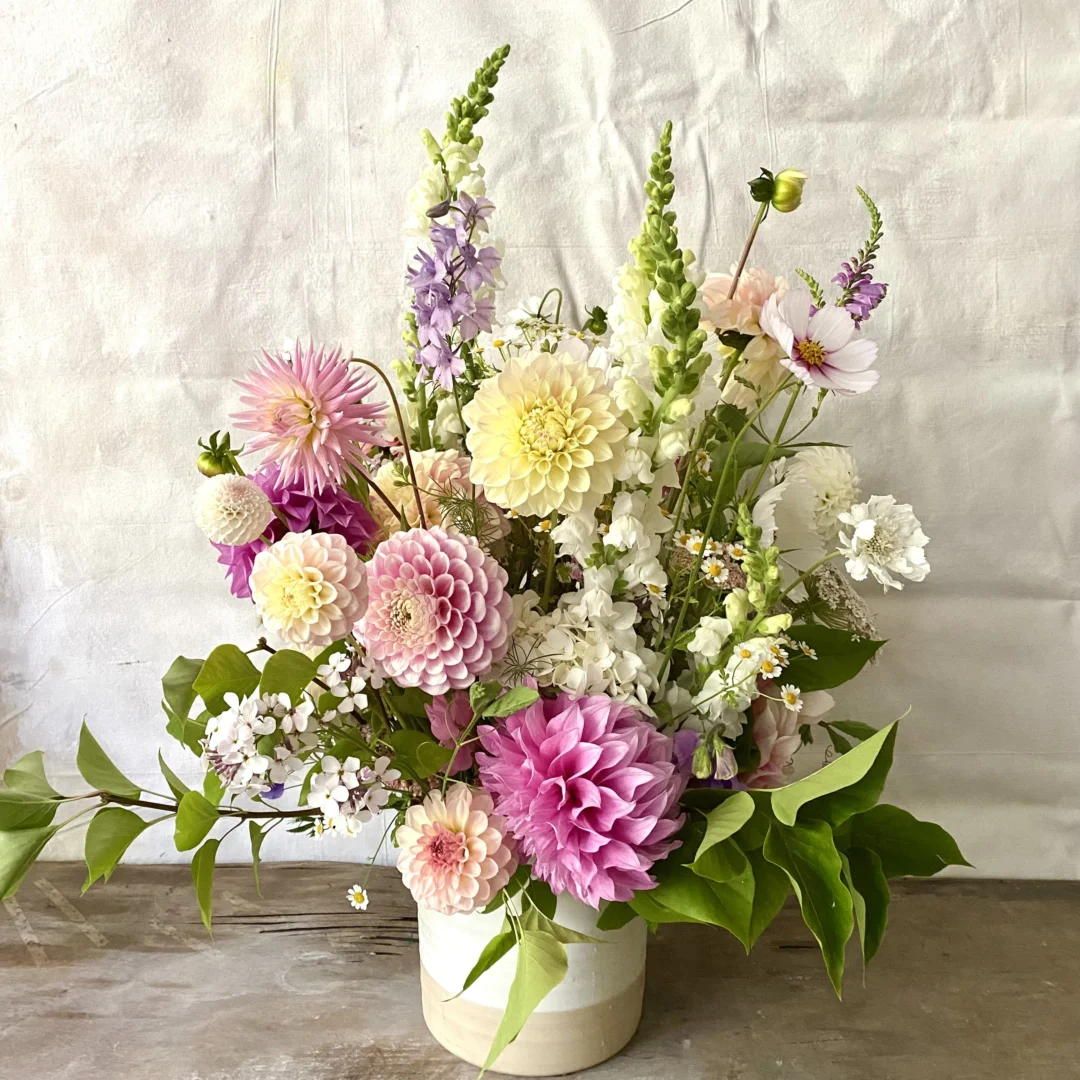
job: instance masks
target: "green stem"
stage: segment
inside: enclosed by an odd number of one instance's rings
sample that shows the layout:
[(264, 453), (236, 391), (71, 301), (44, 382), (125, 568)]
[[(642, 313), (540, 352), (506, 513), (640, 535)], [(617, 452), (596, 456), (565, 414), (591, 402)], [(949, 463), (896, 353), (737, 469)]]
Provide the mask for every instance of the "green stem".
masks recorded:
[(550, 600), (553, 586), (555, 558), (555, 545), (549, 534), (547, 537), (547, 555), (544, 586), (541, 602), (541, 608), (546, 614)]
[(691, 471), (695, 466), (697, 452), (703, 440), (708, 424), (708, 417), (706, 416), (697, 430), (693, 443), (688, 452), (688, 464), (672, 515), (673, 526), (672, 533), (677, 533), (688, 494)]
[(801, 394), (802, 384), (796, 383), (787, 406), (776, 431), (769, 443), (769, 448), (751, 486), (744, 497), (747, 504), (751, 501), (768, 467), (774, 458), (777, 449), (796, 402)]
[(736, 269), (728, 295), (729, 300), (734, 297), (742, 273), (744, 269), (759, 228), (767, 214), (770, 203), (760, 203), (758, 211), (745, 244), (738, 264)]
[[(772, 606), (774, 607), (780, 603), (796, 588), (803, 583), (821, 566), (842, 554), (840, 551), (835, 551), (820, 559), (788, 586), (777, 598)], [(767, 612), (762, 611), (757, 614), (750, 626), (746, 636), (751, 637), (756, 629), (767, 616)]]

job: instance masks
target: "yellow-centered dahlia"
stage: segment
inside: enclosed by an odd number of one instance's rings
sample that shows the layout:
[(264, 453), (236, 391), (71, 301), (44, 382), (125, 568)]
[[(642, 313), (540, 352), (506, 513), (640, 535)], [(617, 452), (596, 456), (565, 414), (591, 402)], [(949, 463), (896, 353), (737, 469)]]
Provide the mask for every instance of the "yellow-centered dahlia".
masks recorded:
[(617, 470), (622, 461), (627, 431), (602, 371), (558, 354), (535, 352), (508, 361), (502, 372), (482, 382), (473, 400), (465, 406), (466, 444), (472, 456), (472, 481), (483, 486), (487, 498), (498, 505), (522, 515), (546, 516), (556, 511), (572, 512), (581, 508), (583, 492), (602, 494), (612, 491)]

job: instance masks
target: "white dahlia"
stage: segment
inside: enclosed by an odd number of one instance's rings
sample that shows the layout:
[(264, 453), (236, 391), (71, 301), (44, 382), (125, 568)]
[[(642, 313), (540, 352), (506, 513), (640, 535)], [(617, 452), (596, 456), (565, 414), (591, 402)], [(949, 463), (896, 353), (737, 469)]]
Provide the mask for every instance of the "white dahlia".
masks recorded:
[(611, 491), (624, 454), (624, 442), (628, 434), (603, 373), (583, 362), (570, 361), (563, 355), (536, 352), (508, 361), (502, 372), (482, 382), (473, 400), (466, 405), (462, 413), (467, 427), (466, 444), (473, 458), (472, 476), (492, 502), (523, 515), (546, 516), (556, 511), (573, 512), (581, 507), (584, 492), (601, 495)]
[(829, 446), (818, 446), (801, 450), (790, 459), (785, 472), (785, 479), (806, 482), (814, 492), (813, 520), (815, 530), (823, 542), (830, 542), (837, 533), (841, 514), (849, 510), (859, 499), (859, 480), (854, 459), (846, 449)]
[(904, 585), (893, 577), (893, 573), (917, 582), (924, 580), (930, 570), (924, 551), (929, 539), (923, 531), (909, 504), (897, 504), (893, 496), (874, 496), (866, 503), (854, 505), (848, 512), (839, 514), (839, 522), (851, 527), (851, 533), (840, 532), (839, 550), (847, 557), (846, 567), (851, 577), (860, 582), (871, 574), (887, 591), (891, 587), (902, 589)]
[(367, 598), (366, 568), (343, 538), (337, 534), (304, 532), (288, 534), (256, 556), (250, 578), (251, 593), (265, 627), (292, 644), (303, 647), (323, 647), (349, 633), (366, 608)]
[(246, 545), (261, 536), (274, 519), (274, 513), (268, 496), (252, 481), (245, 476), (230, 474), (221, 474), (206, 480), (197, 490), (194, 501), (194, 515), (197, 524), (212, 542), (233, 546)]

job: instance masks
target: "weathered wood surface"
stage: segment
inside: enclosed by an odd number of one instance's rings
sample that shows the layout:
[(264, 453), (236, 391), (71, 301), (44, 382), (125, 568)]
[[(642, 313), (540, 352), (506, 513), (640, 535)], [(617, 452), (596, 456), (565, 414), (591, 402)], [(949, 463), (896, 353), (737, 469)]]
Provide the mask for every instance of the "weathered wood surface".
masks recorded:
[[(23, 1080), (469, 1080), (475, 1073), (429, 1041), (420, 1014), (414, 911), (394, 870), (372, 872), (370, 910), (360, 915), (347, 906), (344, 892), (363, 872), (348, 864), (266, 865), (263, 900), (254, 893), (249, 868), (220, 868), (216, 892), (214, 941), (203, 931), (185, 867), (122, 867), (110, 884), (79, 897), (83, 869), (72, 864), (42, 864), (0, 917), (0, 1077)], [(948, 880), (900, 885), (895, 891), (888, 937), (863, 989), (854, 975), (842, 1004), (831, 993), (816, 948), (793, 908), (786, 908), (749, 959), (727, 935), (695, 927), (665, 927), (651, 944), (645, 1019), (625, 1053), (586, 1074), (590, 1080), (998, 1080), (1062, 1080), (1080, 1076), (1080, 883)]]

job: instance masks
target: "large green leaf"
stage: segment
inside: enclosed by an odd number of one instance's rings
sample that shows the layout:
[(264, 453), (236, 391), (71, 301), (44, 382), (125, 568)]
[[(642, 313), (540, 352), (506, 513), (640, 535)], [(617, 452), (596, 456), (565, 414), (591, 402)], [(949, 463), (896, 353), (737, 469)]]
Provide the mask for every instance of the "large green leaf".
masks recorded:
[(162, 707), (168, 718), (166, 732), (197, 756), (201, 756), (203, 747), (200, 742), (205, 736), (206, 719), (210, 717), (209, 711), (204, 710), (197, 719), (183, 717), (173, 711), (169, 705), (163, 701)]
[(728, 838), (705, 848), (689, 866), (694, 873), (713, 882), (726, 882), (743, 874), (748, 866), (747, 858), (742, 849), (732, 838)]
[(478, 959), (469, 972), (465, 979), (461, 990), (448, 1000), (452, 1000), (470, 988), (477, 980), (483, 974), (513, 949), (516, 943), (516, 937), (507, 920), (504, 924), (504, 929), (493, 937), (484, 947)]
[(568, 964), (565, 946), (551, 934), (540, 930), (522, 930), (517, 955), (517, 965), (506, 1008), (483, 1067), (482, 1073), (493, 1066), (502, 1052), (518, 1035), (528, 1018), (543, 999), (566, 975)]
[(555, 915), (557, 906), (557, 898), (549, 885), (544, 881), (537, 879), (530, 879), (525, 886), (526, 895), (533, 906), (549, 919), (553, 919)]
[(301, 699), (303, 692), (315, 677), (317, 672), (317, 666), (314, 661), (302, 653), (294, 650), (280, 650), (269, 657), (262, 671), (259, 687), (261, 694), (286, 694), (294, 707)]
[(709, 848), (732, 836), (742, 828), (754, 814), (755, 806), (753, 798), (746, 792), (737, 792), (712, 810), (706, 815), (706, 827), (704, 836), (695, 857), (699, 860)]
[(163, 696), (170, 709), (179, 716), (186, 718), (197, 695), (193, 685), (204, 663), (203, 659), (191, 659), (179, 655), (174, 661), (162, 679)]
[(85, 859), (87, 866), (87, 877), (82, 887), (83, 894), (100, 878), (107, 882), (129, 846), (152, 822), (145, 820), (133, 811), (119, 807), (106, 806), (95, 814), (88, 827), (85, 840)]
[(753, 909), (751, 913), (749, 943), (751, 947), (755, 944), (765, 929), (780, 911), (791, 889), (789, 878), (783, 870), (766, 860), (759, 848), (747, 852), (747, 857), (752, 868), (754, 879)]
[(880, 748), (863, 776), (852, 784), (811, 800), (803, 804), (800, 812), (804, 818), (815, 818), (828, 821), (835, 829), (855, 814), (864, 812), (876, 805), (881, 796), (892, 763), (897, 727), (894, 723), (845, 755), (845, 760), (861, 755), (865, 747), (871, 747), (881, 734), (885, 737), (876, 745)]
[(784, 681), (795, 684), (804, 692), (833, 688), (854, 678), (885, 642), (857, 638), (849, 632), (815, 624), (791, 626), (787, 633), (792, 640), (804, 643), (816, 651), (817, 659), (811, 659), (795, 650), (784, 672)]
[(826, 822), (814, 820), (800, 823), (792, 827), (773, 822), (763, 848), (763, 857), (787, 873), (799, 901), (804, 920), (819, 943), (830, 979), (837, 994), (841, 994), (845, 945), (854, 928), (852, 896), (842, 880), (842, 863), (834, 842), (831, 828)]
[[(648, 922), (667, 921), (684, 921), (671, 919), (657, 920), (648, 911), (649, 905), (654, 904), (689, 920), (723, 927), (735, 935), (745, 946), (748, 941), (753, 898), (753, 876), (748, 864), (742, 875), (722, 883), (712, 882), (699, 876), (687, 867), (675, 865), (663, 870), (663, 879), (656, 889), (635, 895), (631, 904)], [(644, 906), (638, 904), (644, 897)]]
[(950, 865), (971, 866), (961, 853), (954, 839), (942, 828), (936, 824), (919, 820), (905, 810), (889, 804), (881, 804), (851, 818), (850, 845), (869, 848), (880, 857), (882, 871), (887, 878), (902, 876), (931, 876)]
[(842, 857), (846, 881), (852, 893), (855, 914), (864, 966), (869, 964), (880, 947), (886, 929), (890, 892), (887, 880), (883, 872), (880, 859), (875, 852), (865, 848), (852, 848)]
[(515, 714), (529, 707), (538, 700), (539, 694), (535, 689), (525, 686), (515, 686), (483, 709), (482, 714), (484, 718), (504, 718)]
[(60, 826), (53, 826), (41, 828), (29, 828), (0, 832), (0, 900), (6, 900), (15, 894), (29, 869)]
[(203, 923), (208, 932), (212, 934), (213, 885), (216, 856), (220, 841), (216, 839), (207, 840), (192, 858), (191, 873)]
[(177, 851), (186, 851), (197, 847), (207, 835), (219, 819), (218, 809), (200, 793), (195, 791), (188, 791), (180, 801), (175, 823), (174, 839)]
[(21, 791), (47, 799), (58, 799), (62, 797), (47, 781), (44, 766), (44, 756), (42, 751), (33, 751), (20, 759), (3, 773), (4, 784), (11, 789)]
[(220, 776), (212, 771), (207, 771), (203, 778), (203, 797), (213, 806), (219, 806), (225, 793), (225, 785)]
[[(809, 776), (772, 792), (771, 807), (777, 819), (784, 825), (794, 825), (800, 808), (811, 802), (852, 787), (865, 777), (884, 749), (886, 756), (886, 772), (891, 760), (896, 726), (894, 722), (860, 745)], [(867, 785), (849, 798), (827, 805), (820, 803), (816, 817), (830, 819), (831, 815), (847, 814), (839, 818), (839, 823), (852, 814), (873, 804), (879, 795), (884, 782), (884, 774), (875, 773)], [(872, 795), (876, 784), (877, 793), (866, 806), (859, 805)]]
[(215, 648), (206, 659), (193, 683), (193, 689), (201, 698), (212, 715), (219, 715), (226, 707), (224, 695), (231, 692), (241, 699), (254, 693), (259, 687), (260, 673), (248, 656), (235, 645), (225, 644)]
[(638, 915), (628, 903), (614, 901), (606, 904), (597, 920), (597, 928), (602, 931), (611, 931), (619, 929), (631, 922)]
[(165, 780), (171, 792), (178, 801), (190, 790), (176, 775), (167, 764), (159, 750), (158, 755), (159, 767)]
[(413, 729), (401, 729), (390, 734), (389, 740), (395, 751), (394, 762), (418, 779), (424, 779), (440, 772), (452, 758), (452, 750), (442, 746), (429, 735)]
[(57, 800), (22, 790), (6, 788), (0, 790), (0, 831), (28, 830), (44, 828), (52, 822), (60, 804)]
[(81, 730), (76, 764), (81, 775), (94, 789), (130, 798), (138, 798), (142, 790), (120, 772), (95, 740), (84, 721)]

